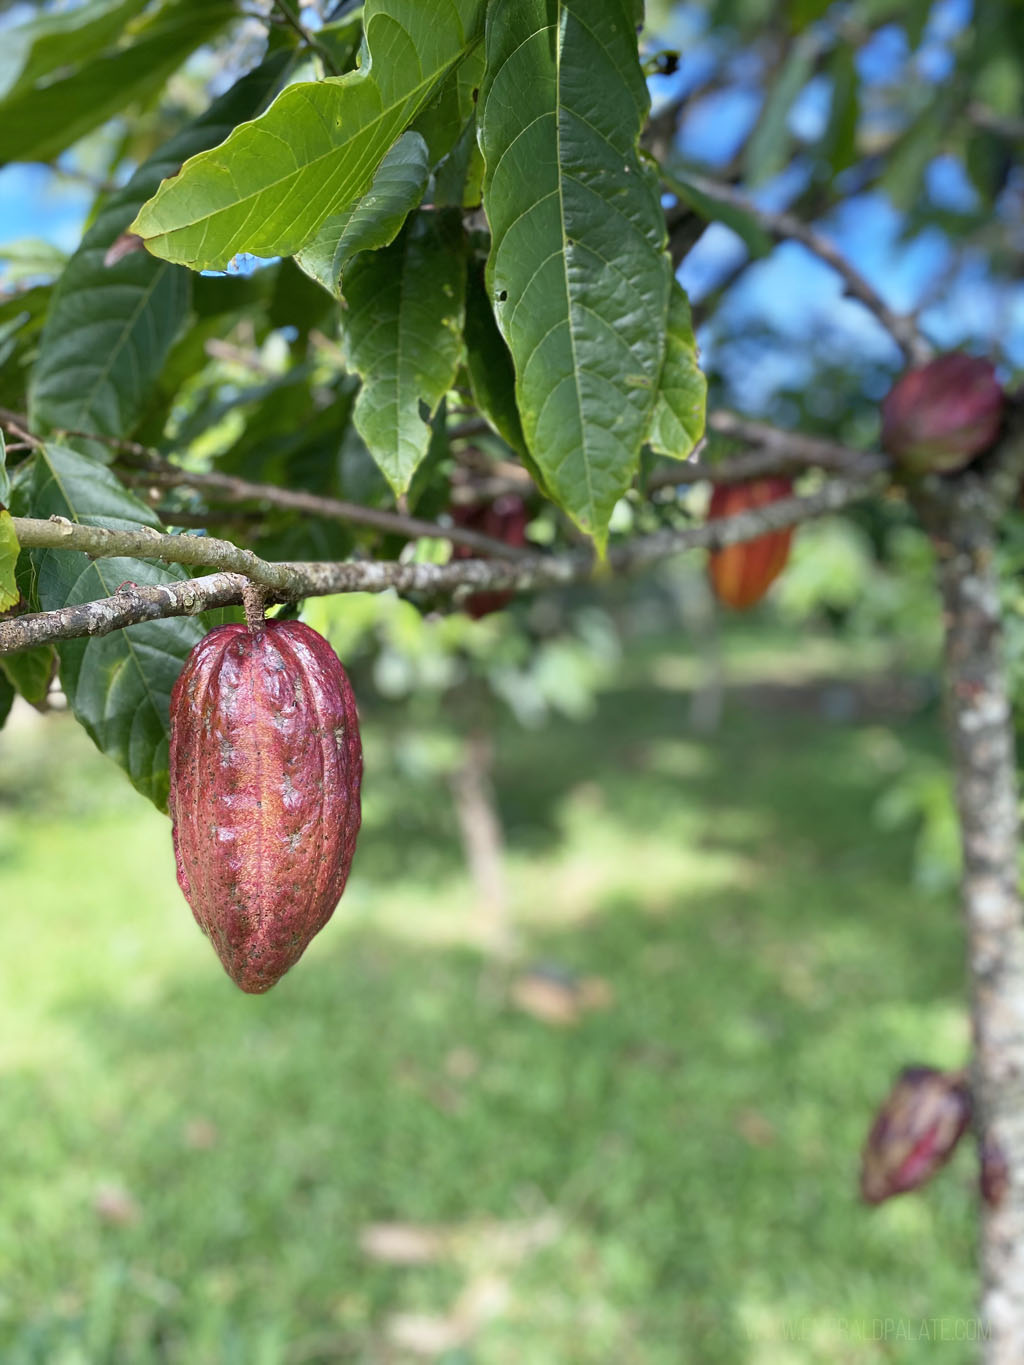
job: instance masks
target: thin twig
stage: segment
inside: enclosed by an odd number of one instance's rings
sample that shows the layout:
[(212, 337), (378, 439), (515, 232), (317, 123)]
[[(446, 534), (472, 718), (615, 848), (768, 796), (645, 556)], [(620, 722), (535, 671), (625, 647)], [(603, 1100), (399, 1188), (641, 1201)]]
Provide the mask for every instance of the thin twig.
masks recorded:
[[(732, 186), (688, 170), (682, 180), (701, 193), (729, 204), (753, 217), (775, 240), (793, 240), (799, 242), (841, 276), (848, 294), (868, 308), (897, 343), (911, 364), (918, 365), (928, 361), (934, 349), (920, 331), (914, 318), (897, 312), (888, 305), (874, 287), (828, 238), (793, 214), (785, 211), (775, 212), (761, 208)], [(663, 173), (664, 182), (673, 189), (673, 179)]]
[(269, 484), (255, 483), (221, 473), (195, 473), (169, 466), (126, 476), (128, 482), (159, 487), (187, 487), (216, 493), (229, 502), (262, 501), (271, 505), (343, 522), (364, 525), (412, 539), (439, 538), (462, 544), (483, 554), (512, 559), (521, 558), (526, 552), (487, 535), (467, 528), (432, 522), (400, 513), (368, 507), (342, 500)]
[(716, 484), (732, 484), (775, 475), (789, 475), (811, 468), (854, 476), (868, 476), (886, 469), (888, 458), (876, 453), (859, 451), (829, 440), (780, 428), (721, 409), (708, 414), (707, 427), (716, 433), (738, 439), (753, 449), (712, 464), (694, 459), (655, 468), (646, 481), (647, 493), (666, 487), (686, 485), (706, 481)]
[[(687, 550), (720, 548), (840, 510), (874, 491), (876, 478), (834, 478), (808, 497), (793, 497), (698, 526), (640, 537), (609, 549), (606, 570), (599, 570), (592, 551), (579, 550), (560, 555), (530, 555), (518, 561), (463, 559), (444, 564), (365, 561), (361, 562), (268, 564), (256, 560), (260, 582), (268, 583), (275, 574), (289, 587), (269, 586), (268, 602), (291, 601), (301, 597), (394, 589), (402, 593), (438, 594), (495, 590), (528, 591), (589, 580), (598, 572), (628, 573)], [(100, 635), (144, 621), (193, 614), (214, 607), (240, 603), (244, 585), (257, 575), (225, 572), (156, 587), (124, 586), (112, 597), (72, 607), (0, 620), (0, 655), (61, 639)], [(196, 536), (170, 537), (113, 531), (91, 542), (94, 553), (138, 554), (140, 538), (144, 557), (153, 557), (157, 543), (171, 556), (163, 541), (177, 542), (177, 563), (208, 563), (210, 541)], [(68, 548), (77, 531), (92, 533), (101, 528), (77, 527), (68, 534), (61, 523), (35, 522), (19, 529), (50, 527), (45, 539)], [(182, 544), (197, 540), (203, 548)]]
[[(100, 442), (139, 460), (147, 470), (145, 474), (121, 475), (125, 481), (136, 485), (167, 487), (183, 486), (216, 492), (230, 502), (261, 501), (276, 506), (357, 525), (364, 525), (412, 539), (447, 539), (484, 554), (512, 559), (519, 558), (527, 552), (469, 528), (437, 523), (386, 510), (366, 507), (348, 501), (246, 480), (214, 472), (204, 473), (186, 471), (170, 463), (157, 450), (127, 439), (69, 429), (64, 435)], [(43, 448), (44, 442), (23, 428), (24, 415), (0, 407), (0, 425), (35, 448)]]

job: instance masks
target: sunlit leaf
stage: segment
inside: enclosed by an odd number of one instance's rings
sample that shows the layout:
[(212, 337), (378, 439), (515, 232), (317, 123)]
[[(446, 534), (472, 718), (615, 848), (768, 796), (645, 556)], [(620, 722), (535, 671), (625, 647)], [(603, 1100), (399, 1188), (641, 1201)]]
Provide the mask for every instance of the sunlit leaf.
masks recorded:
[(18, 602), (20, 595), (16, 580), (15, 572), (20, 548), (10, 512), (3, 508), (0, 512), (0, 612), (7, 610)]
[(411, 131), (402, 135), (381, 162), (369, 190), (350, 208), (341, 214), (333, 215), (322, 224), (313, 241), (295, 255), (296, 264), (336, 297), (340, 297), (343, 272), (350, 261), (361, 251), (386, 246), (394, 240), (410, 211), (419, 204), (428, 181), (430, 168), (427, 145), (420, 134)]
[(154, 254), (199, 269), (223, 269), (239, 251), (261, 256), (293, 255), (312, 241), (323, 220), (348, 208), (367, 191), (384, 154), (427, 104), (444, 79), (478, 42), (484, 9), (483, 0), (439, 0), (427, 6), (420, 0), (369, 0), (365, 8), (365, 37), (369, 63), (342, 77), (290, 85), (263, 116), (236, 129), (219, 148), (195, 157), (142, 208), (132, 226)]

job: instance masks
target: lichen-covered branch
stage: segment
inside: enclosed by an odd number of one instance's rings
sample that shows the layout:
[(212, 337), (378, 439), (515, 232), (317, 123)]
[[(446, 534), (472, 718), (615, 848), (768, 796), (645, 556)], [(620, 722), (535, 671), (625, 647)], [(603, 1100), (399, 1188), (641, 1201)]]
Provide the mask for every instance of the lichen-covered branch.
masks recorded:
[(22, 549), (44, 548), (82, 551), (93, 558), (122, 556), (195, 566), (211, 567), (243, 574), (252, 581), (298, 595), (302, 589), (302, 581), (287, 564), (268, 562), (228, 541), (204, 536), (167, 534), (148, 527), (117, 530), (75, 522), (62, 517), (46, 519), (13, 518), (15, 532)]
[(961, 895), (966, 929), (973, 1041), (972, 1083), (979, 1148), (1005, 1161), (1008, 1182), (1005, 1190), (983, 1204), (981, 1235), (982, 1286), (981, 1307), (988, 1334), (983, 1352), (987, 1365), (1019, 1365), (1024, 1358), (1024, 922), (1020, 892), (1020, 836), (1015, 727), (1004, 651), (1000, 589), (996, 567), (997, 524), (1010, 488), (1017, 490), (1024, 472), (1024, 437), (1015, 418), (994, 456), (982, 468), (954, 480), (934, 480), (917, 490), (917, 506), (935, 547), (945, 630), (946, 713), (954, 770), (963, 859)]
[[(217, 565), (234, 570), (155, 587), (123, 586), (113, 597), (52, 611), (0, 619), (0, 655), (67, 638), (106, 634), (142, 621), (189, 614), (241, 602), (244, 584), (254, 580), (268, 587), (268, 603), (347, 592), (379, 592), (387, 589), (429, 595), (494, 590), (527, 591), (588, 580), (597, 572), (629, 573), (686, 550), (719, 548), (839, 510), (871, 493), (877, 481), (870, 477), (832, 479), (809, 496), (788, 498), (726, 518), (679, 530), (659, 532), (616, 545), (609, 550), (607, 569), (599, 568), (589, 549), (558, 555), (529, 554), (517, 561), (453, 560), (446, 564), (367, 561), (270, 564), (253, 556), (241, 562), (230, 555), (249, 555), (228, 543), (192, 536), (163, 536), (156, 532), (108, 531), (66, 522), (16, 520), (21, 544), (87, 551), (95, 556), (124, 555), (188, 564)], [(221, 559), (211, 547), (224, 547)]]

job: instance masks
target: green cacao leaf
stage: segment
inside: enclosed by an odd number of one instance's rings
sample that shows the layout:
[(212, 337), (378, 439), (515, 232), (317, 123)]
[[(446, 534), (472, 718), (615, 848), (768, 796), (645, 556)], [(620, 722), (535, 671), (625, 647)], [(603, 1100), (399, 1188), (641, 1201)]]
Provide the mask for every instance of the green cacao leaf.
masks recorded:
[(54, 649), (49, 646), (42, 646), (0, 657), (0, 672), (19, 694), (33, 705), (37, 705), (44, 701), (48, 693), (53, 675), (56, 657)]
[[(63, 641), (59, 647), (61, 683), (76, 717), (100, 749), (122, 766), (137, 789), (163, 810), (168, 792), (168, 723), (170, 691), (189, 651), (204, 633), (197, 620), (176, 618), (143, 623), (100, 637)], [(38, 453), (32, 504), (37, 517), (57, 516), (114, 529), (135, 529), (156, 524), (151, 511), (120, 485), (110, 469), (66, 447), (50, 445)], [(125, 580), (147, 585), (184, 580), (188, 575), (179, 567), (131, 558), (90, 559), (82, 552), (61, 550), (33, 551), (40, 608), (53, 610), (112, 595)]]
[[(242, 79), (204, 114), (174, 137), (139, 169), (128, 184), (106, 203), (55, 287), (30, 386), (30, 419), (34, 429), (42, 433), (59, 429), (113, 436), (126, 435), (145, 409), (167, 355), (189, 312), (190, 275), (137, 249), (110, 265), (104, 263), (109, 249), (162, 178), (173, 174), (184, 158), (221, 140), (234, 125), (262, 107), (283, 75), (290, 57), (280, 52)], [(109, 445), (72, 438), (77, 446), (101, 461), (110, 459)]]
[(354, 423), (396, 495), (405, 492), (431, 441), (430, 419), (454, 381), (461, 355), (465, 296), (465, 262), (461, 247), (461, 225), (444, 215), (421, 213), (409, 222), (391, 246), (361, 255), (348, 270), (345, 283), (344, 343), (350, 365), (364, 380), (354, 408)]
[(437, 95), (424, 109), (413, 126), (426, 140), (433, 165), (451, 152), (474, 114), (485, 69), (484, 44), (478, 43), (438, 87)]
[(299, 267), (336, 297), (341, 298), (342, 275), (349, 262), (361, 251), (386, 246), (392, 242), (411, 211), (420, 203), (429, 178), (430, 164), (427, 144), (419, 133), (409, 131), (401, 136), (381, 161), (369, 190), (351, 208), (326, 220), (319, 229), (314, 240), (295, 255)]
[(478, 42), (485, 0), (369, 0), (365, 8), (365, 41), (368, 61), (356, 71), (337, 78), (295, 84), (285, 89), (263, 116), (236, 129), (220, 147), (193, 158), (143, 206), (130, 229), (145, 239), (152, 254), (199, 269), (223, 269), (240, 250), (260, 256), (293, 255), (312, 241), (323, 220), (348, 208), (367, 191), (383, 156), (431, 98), (443, 80)]
[[(238, 15), (230, 0), (169, 0), (156, 13), (139, 23), (130, 40), (86, 61), (78, 60), (67, 72), (53, 79), (16, 85), (0, 103), (0, 162), (50, 160), (126, 106), (151, 94), (193, 52)], [(121, 6), (124, 16), (138, 6)], [(69, 22), (62, 14), (60, 22)]]
[(705, 427), (706, 380), (698, 365), (696, 340), (694, 336), (689, 301), (679, 283), (674, 283), (670, 299), (666, 351), (660, 382), (647, 441), (655, 452), (680, 460), (687, 458), (702, 435)]
[(11, 514), (4, 508), (0, 508), (0, 612), (6, 611), (18, 602), (20, 595), (16, 580), (16, 569), (20, 548)]
[(498, 324), (511, 350), (517, 377), (517, 401), (526, 441), (550, 494), (603, 549), (612, 508), (635, 474), (662, 366), (671, 272), (658, 193), (637, 153), (637, 140), (650, 103), (639, 63), (631, 6), (624, 0), (497, 0), (487, 13), (487, 72), (481, 96), (480, 141), (485, 160), (484, 205), (493, 234), (487, 281)]
[(10, 480), (6, 466), (6, 450), (4, 432), (0, 429), (0, 504), (6, 507), (10, 500)]

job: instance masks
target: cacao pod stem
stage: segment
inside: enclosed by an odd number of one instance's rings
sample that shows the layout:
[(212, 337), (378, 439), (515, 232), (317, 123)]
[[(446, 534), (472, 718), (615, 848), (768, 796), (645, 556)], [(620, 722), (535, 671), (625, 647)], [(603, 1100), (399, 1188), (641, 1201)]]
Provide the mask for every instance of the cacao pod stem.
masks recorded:
[(251, 632), (257, 632), (264, 629), (267, 592), (264, 586), (249, 580), (243, 585), (242, 594), (246, 623)]

